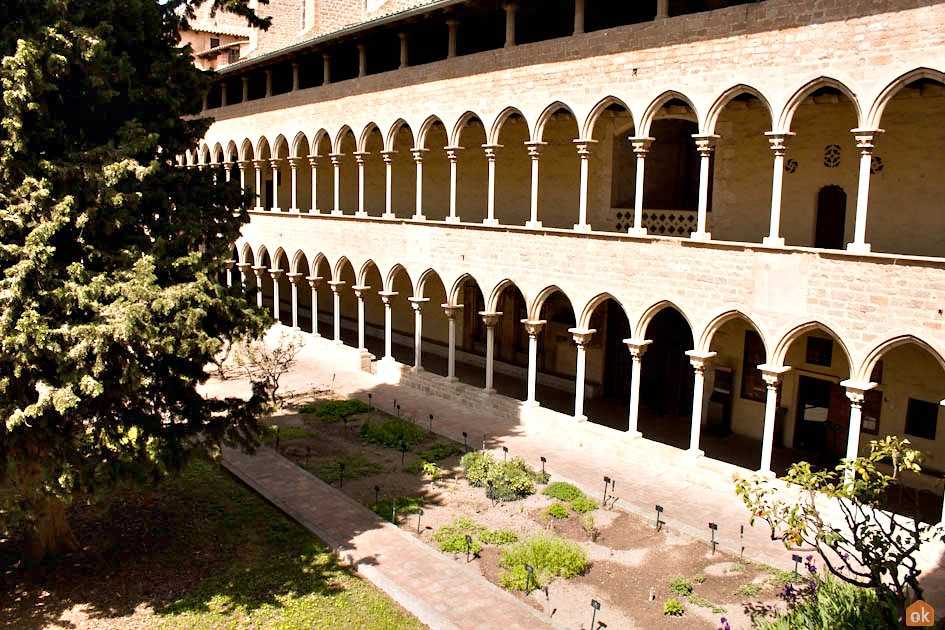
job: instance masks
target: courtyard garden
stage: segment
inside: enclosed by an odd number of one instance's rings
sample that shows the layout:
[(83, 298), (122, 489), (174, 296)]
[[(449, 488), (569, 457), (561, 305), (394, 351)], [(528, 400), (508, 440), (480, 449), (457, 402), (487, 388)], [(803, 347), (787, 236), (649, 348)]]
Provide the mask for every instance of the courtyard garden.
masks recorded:
[[(566, 628), (589, 627), (592, 616), (612, 628), (688, 628), (752, 628), (752, 618), (760, 619), (784, 607), (779, 594), (802, 577), (794, 573), (779, 571), (712, 549), (708, 541), (695, 540), (635, 515), (606, 507), (603, 496), (590, 497), (578, 487), (547, 474), (540, 462), (526, 462), (501, 449), (482, 450), (480, 444), (453, 442), (430, 431), (436, 420), (405, 418), (373, 408), (361, 401), (339, 399), (324, 394), (302, 401), (275, 418), (266, 441), (300, 466), (459, 563), (472, 565), (486, 578), (544, 614), (554, 625)], [(592, 609), (592, 600), (600, 605), (599, 612)]]
[(25, 628), (137, 629), (288, 628), (350, 628), (407, 629), (424, 627), (379, 590), (344, 567), (309, 532), (229, 476), (217, 464), (197, 458), (178, 476), (155, 487), (122, 488), (94, 507), (74, 507), (71, 515), (74, 529), (83, 546), (79, 552), (65, 556), (55, 564), (28, 570), (19, 565), (16, 541), (0, 531), (0, 627)]

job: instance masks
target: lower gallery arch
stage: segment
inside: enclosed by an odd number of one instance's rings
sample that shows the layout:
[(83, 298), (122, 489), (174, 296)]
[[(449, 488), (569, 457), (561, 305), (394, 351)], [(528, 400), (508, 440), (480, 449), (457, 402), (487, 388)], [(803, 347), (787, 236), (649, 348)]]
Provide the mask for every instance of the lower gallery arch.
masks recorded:
[(475, 279), (468, 275), (457, 284), (452, 299), (452, 304), (463, 307), (455, 312), (456, 358), (455, 377), (462, 382), (477, 387), (484, 387), (485, 380), (484, 373), (486, 332), (480, 313), (485, 311), (485, 301), (483, 293)]
[[(495, 311), (499, 316), (492, 318), (486, 316), (479, 319), (483, 326), (493, 325), (493, 345), (492, 387), (500, 394), (520, 400), (524, 400), (526, 396), (526, 380), (528, 365), (528, 336), (521, 321), (527, 318), (527, 304), (522, 293), (514, 283), (508, 282), (498, 292), (495, 302)], [(489, 366), (487, 360), (485, 386), (489, 390)], [(484, 333), (484, 338), (488, 343), (488, 335)]]
[(385, 356), (385, 307), (381, 295), (384, 291), (383, 280), (378, 268), (374, 263), (369, 261), (365, 265), (361, 280), (361, 285), (370, 288), (363, 291), (365, 319), (365, 347), (374, 357), (379, 359)]
[(358, 286), (357, 279), (353, 266), (346, 258), (340, 264), (337, 280), (344, 284), (334, 285), (339, 294), (340, 314), (340, 339), (343, 344), (354, 348), (358, 348), (358, 308), (357, 299), (353, 287)]
[(315, 296), (317, 300), (317, 326), (313, 327), (313, 331), (326, 338), (331, 339), (333, 335), (333, 319), (334, 309), (332, 292), (329, 283), (332, 279), (331, 269), (327, 259), (320, 255), (316, 259), (314, 270), (314, 277), (320, 279), (315, 281), (316, 285)]
[(590, 421), (623, 431), (628, 430), (628, 407), (631, 379), (631, 356), (623, 340), (631, 337), (630, 323), (622, 306), (612, 298), (607, 298), (596, 307), (591, 315), (589, 328), (596, 331), (587, 349), (587, 374), (585, 384), (585, 413)]
[(398, 266), (392, 275), (389, 291), (397, 294), (390, 297), (392, 340), (392, 356), (396, 361), (405, 365), (413, 365), (415, 360), (413, 341), (414, 333), (414, 314), (408, 298), (414, 297), (413, 284), (409, 275), (403, 267)]
[[(568, 415), (574, 414), (574, 405), (576, 350), (569, 330), (576, 326), (575, 312), (569, 299), (560, 290), (556, 290), (545, 298), (538, 314), (538, 320), (543, 322), (536, 337), (537, 349), (535, 398), (540, 405)], [(526, 399), (528, 391), (526, 386)]]
[(648, 324), (643, 337), (651, 342), (642, 361), (640, 391), (639, 431), (647, 438), (680, 448), (686, 448), (689, 444), (691, 426), (692, 400), (694, 378), (693, 369), (685, 353), (694, 347), (691, 327), (683, 315), (673, 307), (667, 306), (658, 312)]
[(429, 270), (421, 279), (421, 288), (419, 292), (425, 301), (418, 302), (422, 318), (421, 361), (423, 369), (442, 376), (448, 376), (448, 320), (442, 306), (448, 301), (445, 287), (438, 274)]
[(312, 332), (312, 294), (310, 282), (308, 279), (310, 272), (310, 264), (307, 257), (304, 253), (300, 253), (296, 259), (294, 273), (298, 274), (295, 278), (297, 299), (298, 325), (301, 330), (308, 332)]
[[(280, 252), (270, 275), (272, 276), (274, 289), (278, 285), (278, 301), (279, 303), (278, 314), (274, 307), (273, 316), (278, 322), (288, 326), (292, 326), (291, 308), (292, 310), (291, 293), (291, 286), (290, 279), (288, 275), (291, 271), (288, 260), (284, 252)], [(273, 299), (275, 302), (275, 294)]]
[(273, 280), (269, 270), (273, 267), (271, 259), (267, 251), (263, 249), (262, 254), (257, 262), (257, 266), (252, 269), (256, 278), (257, 295), (261, 295), (261, 302), (257, 298), (257, 305), (267, 310), (272, 314), (273, 302)]

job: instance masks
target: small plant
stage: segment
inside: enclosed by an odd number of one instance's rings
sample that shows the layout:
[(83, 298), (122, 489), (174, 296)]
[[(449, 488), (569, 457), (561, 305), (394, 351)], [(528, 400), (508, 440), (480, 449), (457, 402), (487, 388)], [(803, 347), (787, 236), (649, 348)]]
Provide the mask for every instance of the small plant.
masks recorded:
[(807, 630), (833, 630), (839, 628), (848, 628), (860, 630), (879, 630), (902, 625), (890, 626), (888, 619), (892, 603), (880, 599), (875, 590), (853, 586), (835, 578), (830, 573), (818, 574), (812, 573), (810, 577), (804, 578), (800, 584), (785, 585), (780, 597), (787, 602), (788, 610), (774, 619), (756, 617), (751, 620), (759, 630), (793, 630), (801, 627)]
[(367, 412), (371, 410), (370, 406), (363, 402), (357, 399), (349, 399), (345, 400), (332, 400), (320, 402), (316, 401), (307, 403), (300, 408), (300, 412), (304, 414), (313, 414), (324, 422), (333, 423), (343, 420), (357, 414)]
[(693, 594), (688, 597), (689, 603), (704, 608), (710, 609), (715, 614), (724, 614), (727, 612), (725, 608), (714, 603), (702, 596)]
[(417, 514), (423, 506), (423, 497), (405, 497), (396, 497), (393, 501), (388, 498), (383, 499), (371, 506), (372, 510), (381, 517), (390, 522), (396, 523), (393, 519), (393, 508), (396, 504), (396, 515), (398, 520), (403, 516), (413, 514)]
[(683, 605), (677, 598), (673, 597), (666, 600), (663, 607), (663, 614), (669, 616), (682, 616), (686, 610)]
[(563, 503), (557, 502), (549, 506), (545, 511), (547, 516), (557, 519), (563, 519), (567, 518), (569, 514), (567, 506)]
[(437, 464), (433, 462), (423, 462), (421, 469), (423, 475), (431, 479), (435, 480), (443, 475), (443, 469)]
[(483, 544), (500, 546), (518, 542), (518, 535), (513, 531), (506, 529), (501, 529), (497, 530), (484, 530), (480, 532), (479, 537)]
[(669, 589), (673, 594), (681, 596), (690, 596), (693, 591), (692, 583), (687, 579), (680, 576), (672, 578), (669, 582)]
[(467, 517), (461, 517), (435, 531), (432, 538), (437, 544), (440, 550), (449, 553), (463, 553), (467, 552), (466, 543), (466, 535), (470, 536), (472, 540), (469, 551), (477, 555), (482, 549), (482, 543), (479, 536), (485, 529)]
[(753, 583), (748, 583), (739, 587), (735, 592), (736, 595), (740, 597), (745, 597), (752, 598), (758, 596), (762, 590), (760, 585)]
[(291, 441), (309, 438), (315, 436), (307, 428), (296, 426), (282, 426), (272, 425), (266, 429), (263, 439), (264, 444), (275, 444), (276, 436), (278, 432), (280, 444), (284, 444)]
[(360, 436), (366, 442), (375, 444), (390, 448), (399, 448), (403, 445), (409, 450), (418, 444), (426, 437), (426, 433), (423, 429), (408, 421), (400, 418), (390, 418), (379, 422), (368, 420), (361, 425)]
[(462, 454), (463, 451), (462, 446), (453, 442), (437, 442), (425, 449), (417, 452), (418, 457), (429, 462), (440, 462), (454, 455)]
[[(503, 587), (509, 590), (518, 590), (525, 591), (531, 588), (540, 588), (548, 584), (556, 577), (568, 579), (581, 574), (587, 569), (589, 562), (586, 552), (576, 543), (555, 536), (539, 535), (505, 548), (500, 555), (499, 564), (504, 570), (500, 577), (500, 581)], [(530, 565), (535, 569), (530, 583), (525, 565)]]
[(585, 496), (582, 491), (572, 484), (560, 481), (551, 483), (543, 490), (542, 494), (566, 502), (570, 502)]
[(589, 513), (586, 513), (581, 515), (580, 521), (582, 528), (585, 533), (592, 541), (596, 541), (600, 533), (596, 526), (593, 515)]
[(492, 494), (490, 498), (501, 501), (511, 501), (523, 498), (535, 492), (535, 487), (541, 478), (541, 474), (532, 469), (520, 458), (514, 458), (505, 462), (497, 462), (490, 453), (478, 452), (472, 452), (465, 455), (461, 461), (467, 480), (475, 487), (492, 487)]
[(329, 483), (338, 482), (342, 474), (340, 465), (344, 464), (344, 480), (358, 479), (381, 473), (384, 469), (382, 465), (371, 461), (361, 454), (355, 453), (353, 454), (344, 454), (327, 461), (321, 461), (308, 466), (303, 466), (324, 482)]
[(703, 584), (706, 580), (706, 576), (701, 574), (692, 578), (692, 581), (697, 584)]
[(800, 574), (792, 570), (787, 570), (771, 569), (771, 576), (769, 579), (775, 586), (782, 587), (799, 582), (803, 578)]
[(571, 509), (580, 514), (591, 512), (599, 508), (598, 503), (586, 496), (581, 496), (571, 500), (570, 505)]

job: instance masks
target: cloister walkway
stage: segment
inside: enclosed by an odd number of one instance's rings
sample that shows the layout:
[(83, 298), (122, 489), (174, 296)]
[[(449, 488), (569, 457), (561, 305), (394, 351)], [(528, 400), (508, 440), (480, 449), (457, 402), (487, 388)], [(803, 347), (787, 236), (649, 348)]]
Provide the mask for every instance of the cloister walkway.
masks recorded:
[[(508, 448), (511, 456), (519, 456), (537, 467), (542, 456), (553, 479), (573, 482), (594, 498), (602, 496), (605, 475), (616, 483), (610, 492), (617, 508), (652, 519), (656, 504), (664, 507), (663, 518), (668, 528), (708, 542), (710, 521), (717, 524), (719, 548), (738, 554), (744, 546), (744, 557), (788, 570), (794, 566), (791, 555), (780, 542), (772, 541), (764, 522), (749, 526), (749, 514), (734, 492), (734, 485), (724, 472), (738, 469), (707, 458), (696, 458), (679, 449), (650, 440), (625, 440), (612, 430), (589, 423), (578, 423), (561, 414), (546, 414), (513, 422), (434, 397), (408, 386), (383, 382), (371, 373), (343, 369), (334, 365), (335, 352), (354, 352), (352, 348), (340, 347), (328, 340), (302, 335), (306, 343), (293, 369), (281, 381), (282, 391), (302, 392), (331, 387), (336, 393), (368, 400), (369, 392), (374, 405), (392, 412), (395, 399), (403, 415), (424, 418), (434, 414), (433, 431), (461, 442), (466, 431), (471, 446), (484, 439), (488, 449)], [(920, 561), (927, 600), (935, 606), (945, 605), (945, 572), (943, 550), (940, 545), (924, 547)], [(209, 394), (234, 394), (240, 384), (235, 381), (208, 383)], [(270, 341), (288, 329), (278, 325), (268, 333)]]

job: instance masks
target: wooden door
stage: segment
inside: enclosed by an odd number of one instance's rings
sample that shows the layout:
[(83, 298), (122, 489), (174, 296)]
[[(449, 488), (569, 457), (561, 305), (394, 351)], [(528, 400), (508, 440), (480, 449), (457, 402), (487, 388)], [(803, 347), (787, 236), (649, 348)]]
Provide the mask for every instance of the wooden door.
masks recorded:
[(837, 249), (843, 249), (845, 244), (845, 231), (847, 195), (840, 186), (826, 186), (820, 190), (818, 197), (815, 232), (814, 246), (818, 248)]

